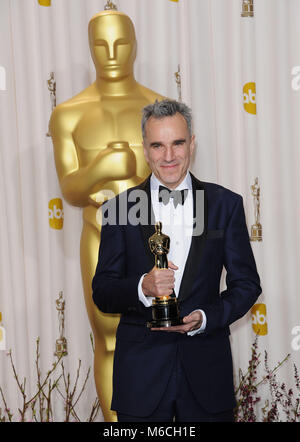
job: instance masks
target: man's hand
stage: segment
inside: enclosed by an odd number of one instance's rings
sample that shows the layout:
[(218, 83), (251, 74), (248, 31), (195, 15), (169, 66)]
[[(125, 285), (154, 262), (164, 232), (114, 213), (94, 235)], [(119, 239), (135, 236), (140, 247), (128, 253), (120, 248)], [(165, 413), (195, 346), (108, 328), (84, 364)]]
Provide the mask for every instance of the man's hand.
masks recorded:
[(183, 318), (183, 324), (177, 325), (178, 326), (162, 327), (156, 328), (152, 328), (150, 329), (155, 331), (155, 330), (171, 332), (178, 332), (184, 334), (197, 329), (201, 327), (202, 321), (203, 321), (202, 314), (200, 311), (194, 311), (188, 315)]
[(164, 296), (172, 294), (174, 287), (175, 278), (174, 277), (174, 270), (178, 270), (178, 267), (170, 261), (168, 263), (169, 269), (160, 269), (153, 267), (151, 271), (143, 278), (142, 286), (142, 290), (145, 296), (154, 297)]

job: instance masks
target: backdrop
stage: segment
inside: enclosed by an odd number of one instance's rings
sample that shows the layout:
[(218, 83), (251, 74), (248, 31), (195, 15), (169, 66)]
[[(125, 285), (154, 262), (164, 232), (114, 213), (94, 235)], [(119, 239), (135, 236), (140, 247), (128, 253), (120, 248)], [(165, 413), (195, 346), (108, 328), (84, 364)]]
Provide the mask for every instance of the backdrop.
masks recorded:
[[(249, 233), (261, 234), (260, 241), (251, 241), (262, 283), (262, 294), (253, 310), (231, 327), (235, 377), (237, 387), (240, 368), (246, 373), (256, 333), (261, 362), (257, 372), (257, 384), (264, 374), (265, 350), (270, 370), (290, 354), (277, 373), (278, 382), (293, 390), (287, 395), (292, 401), (297, 391), (294, 364), (300, 368), (300, 299), (298, 289), (300, 282), (299, 232), (300, 214), (298, 177), (300, 161), (299, 145), (300, 137), (300, 2), (296, 0), (147, 0), (115, 0), (117, 8), (130, 16), (135, 25), (138, 44), (135, 74), (139, 82), (163, 95), (182, 100), (192, 107), (197, 145), (192, 171), (202, 180), (216, 182), (243, 195)], [(0, 169), (0, 310), (2, 317), (0, 332), (0, 417), (5, 415), (5, 407), (9, 408), (13, 420), (21, 419), (19, 409), (38, 392), (37, 381), (41, 384), (55, 360), (55, 343), (60, 336), (62, 315), (68, 355), (63, 357), (66, 384), (60, 379), (60, 393), (53, 392), (53, 420), (66, 420), (62, 396), (76, 386), (74, 397), (84, 388), (75, 408), (80, 421), (89, 418), (96, 395), (92, 371), (85, 385), (85, 375), (93, 364), (93, 351), (90, 335), (91, 331), (85, 308), (79, 262), (79, 246), (82, 223), (81, 210), (71, 206), (63, 200), (56, 175), (51, 137), (47, 136), (49, 119), (53, 107), (75, 95), (94, 81), (95, 73), (89, 50), (87, 28), (90, 18), (105, 7), (106, 0), (0, 0)], [(253, 406), (257, 420), (264, 420), (263, 405), (273, 397), (268, 384), (258, 386), (260, 400)], [(61, 291), (65, 304), (59, 315), (56, 302)], [(36, 372), (36, 339), (39, 344), (39, 368)], [(287, 420), (289, 416), (281, 409), (281, 420)], [(34, 419), (34, 415), (28, 411), (26, 420)], [(103, 420), (100, 410), (95, 420)], [(16, 373), (11, 366), (10, 351)], [(60, 370), (52, 374), (58, 378)]]

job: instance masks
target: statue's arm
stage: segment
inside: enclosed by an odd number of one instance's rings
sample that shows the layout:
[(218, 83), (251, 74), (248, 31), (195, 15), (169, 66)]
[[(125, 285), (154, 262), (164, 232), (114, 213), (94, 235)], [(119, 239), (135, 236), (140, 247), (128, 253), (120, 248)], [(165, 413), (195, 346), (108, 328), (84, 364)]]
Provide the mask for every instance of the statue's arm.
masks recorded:
[(89, 199), (89, 195), (93, 194), (102, 189), (105, 182), (112, 178), (113, 173), (111, 159), (114, 152), (108, 148), (101, 151), (86, 165), (80, 165), (74, 140), (73, 135), (77, 122), (76, 108), (69, 110), (60, 105), (53, 110), (49, 125), (53, 143), (56, 168), (62, 192), (64, 197), (70, 204), (81, 207), (84, 207), (90, 204)]
[(53, 143), (55, 162), (58, 177), (64, 198), (72, 205), (83, 207), (88, 205), (88, 196), (99, 181), (104, 178), (99, 175), (99, 170), (93, 170), (92, 164), (84, 167), (80, 167), (76, 147), (73, 138), (73, 132), (76, 126), (75, 115), (74, 110), (69, 111), (58, 105), (54, 110), (51, 116), (49, 127)]

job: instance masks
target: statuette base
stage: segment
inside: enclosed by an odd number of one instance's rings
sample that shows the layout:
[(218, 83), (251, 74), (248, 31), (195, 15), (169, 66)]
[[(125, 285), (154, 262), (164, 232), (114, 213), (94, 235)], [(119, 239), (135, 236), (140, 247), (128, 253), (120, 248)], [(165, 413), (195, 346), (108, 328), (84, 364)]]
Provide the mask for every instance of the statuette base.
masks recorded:
[(153, 300), (152, 305), (152, 321), (148, 322), (147, 325), (148, 328), (165, 327), (169, 327), (177, 325), (182, 324), (182, 318), (179, 317), (179, 312), (177, 298), (169, 296), (164, 296), (162, 297), (157, 297)]

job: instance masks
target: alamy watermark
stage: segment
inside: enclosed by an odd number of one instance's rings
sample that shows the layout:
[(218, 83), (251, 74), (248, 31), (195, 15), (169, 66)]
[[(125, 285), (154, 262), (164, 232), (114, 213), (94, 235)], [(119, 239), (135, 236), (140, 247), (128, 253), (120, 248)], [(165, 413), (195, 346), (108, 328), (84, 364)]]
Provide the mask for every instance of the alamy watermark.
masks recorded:
[[(123, 192), (116, 197), (115, 193), (110, 190), (102, 190), (97, 194), (96, 201), (100, 206), (97, 211), (96, 218), (97, 223), (101, 225), (130, 225), (134, 226), (141, 225), (148, 225), (149, 221), (153, 226), (157, 220), (154, 219), (154, 214), (151, 208), (151, 203), (149, 195), (145, 190), (139, 189), (135, 189), (129, 192)], [(198, 236), (202, 234), (204, 230), (204, 190), (196, 190), (194, 194), (194, 211), (192, 219), (186, 210), (183, 213), (183, 218), (170, 216), (169, 223), (178, 226), (182, 223), (191, 231), (193, 236)]]

